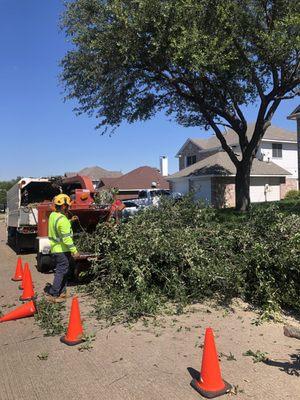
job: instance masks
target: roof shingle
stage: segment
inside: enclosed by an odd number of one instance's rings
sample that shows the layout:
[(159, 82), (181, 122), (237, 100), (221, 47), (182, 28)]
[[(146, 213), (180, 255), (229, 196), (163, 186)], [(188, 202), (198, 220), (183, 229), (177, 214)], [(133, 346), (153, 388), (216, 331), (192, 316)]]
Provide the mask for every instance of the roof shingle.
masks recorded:
[(161, 174), (158, 169), (147, 166), (142, 166), (131, 171), (125, 174), (118, 178), (103, 179), (104, 186), (101, 187), (101, 189), (113, 188), (124, 189), (144, 189), (151, 188), (152, 182), (156, 182), (158, 188), (163, 189), (169, 189), (169, 184), (165, 178)]
[[(223, 151), (221, 151), (200, 161), (186, 168), (181, 170), (174, 174), (169, 176), (168, 180), (179, 178), (187, 177), (191, 175), (216, 175), (221, 176), (236, 175), (236, 168), (227, 153)], [(256, 176), (260, 175), (269, 176), (284, 176), (291, 175), (290, 173), (276, 164), (272, 162), (261, 161), (255, 158), (252, 165), (251, 176)]]
[[(292, 132), (285, 129), (281, 128), (271, 125), (266, 131), (265, 136), (264, 134), (263, 140), (289, 141), (297, 142), (297, 136), (296, 132)], [(200, 149), (204, 150), (221, 147), (220, 140), (219, 142), (218, 138), (214, 135), (207, 139), (190, 138), (190, 140), (197, 145)], [(228, 133), (223, 133), (228, 145), (232, 146), (239, 144), (239, 139), (237, 133), (230, 129), (226, 132)], [(255, 124), (248, 124), (247, 135), (249, 139), (252, 137), (254, 129)]]

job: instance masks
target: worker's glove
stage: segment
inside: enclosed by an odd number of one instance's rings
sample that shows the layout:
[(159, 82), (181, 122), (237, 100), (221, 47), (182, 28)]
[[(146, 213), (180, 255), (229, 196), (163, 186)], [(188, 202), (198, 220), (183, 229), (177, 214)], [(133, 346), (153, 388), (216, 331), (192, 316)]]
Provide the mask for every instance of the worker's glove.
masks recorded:
[(73, 215), (70, 221), (73, 222), (78, 221), (79, 220), (78, 216), (74, 215), (74, 217)]
[(74, 253), (73, 252), (72, 256), (75, 260), (80, 258), (80, 253), (78, 252)]

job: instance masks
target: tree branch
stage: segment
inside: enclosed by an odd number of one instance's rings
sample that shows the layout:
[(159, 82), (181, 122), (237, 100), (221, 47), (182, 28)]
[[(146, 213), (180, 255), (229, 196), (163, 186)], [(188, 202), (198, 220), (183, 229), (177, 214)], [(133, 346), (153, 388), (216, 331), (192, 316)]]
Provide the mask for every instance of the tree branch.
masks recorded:
[(232, 149), (227, 143), (222, 133), (213, 119), (210, 115), (203, 110), (201, 110), (202, 112), (209, 124), (213, 129), (214, 130), (217, 137), (220, 141), (223, 149), (224, 149), (229, 156), (231, 160), (236, 167), (238, 167), (239, 163), (239, 161)]
[(196, 100), (194, 96), (181, 89), (179, 84), (176, 78), (172, 78), (161, 71), (157, 71), (158, 74), (170, 84), (173, 86), (177, 94), (191, 101), (196, 103), (207, 122), (212, 128), (214, 130), (217, 137), (220, 140), (222, 147), (227, 153), (235, 166), (239, 166), (239, 161), (231, 148), (227, 143), (222, 133), (218, 127), (212, 116), (204, 103), (204, 99), (198, 99)]
[(276, 99), (272, 104), (267, 113), (265, 119), (266, 122), (271, 121), (272, 118), (281, 101), (281, 99)]
[(240, 55), (248, 65), (251, 72), (252, 80), (256, 87), (258, 91), (260, 97), (263, 102), (265, 99), (265, 95), (263, 89), (263, 87), (256, 73), (255, 68), (254, 69), (250, 60), (249, 60), (247, 56), (244, 52), (243, 50), (237, 42), (238, 41), (234, 40), (234, 44)]
[(268, 105), (264, 100), (260, 105), (253, 134), (251, 139), (244, 154), (244, 157), (249, 160), (250, 160), (253, 155), (254, 150), (256, 149), (267, 128), (264, 123), (265, 123), (265, 115)]
[(242, 125), (242, 129), (238, 131), (237, 130), (238, 137), (239, 135), (239, 140), (242, 153), (243, 155), (249, 143), (247, 136), (247, 122), (238, 104), (233, 100), (233, 97), (230, 93), (233, 104), (233, 106), (239, 118)]
[(233, 128), (229, 125), (225, 123), (220, 122), (216, 122), (216, 125), (220, 125), (227, 128), (231, 129)]
[(295, 91), (293, 89), (292, 92), (294, 94), (288, 95), (284, 95), (282, 96), (278, 95), (274, 97), (277, 100), (283, 100), (295, 98), (295, 97), (300, 95), (300, 87), (299, 89)]

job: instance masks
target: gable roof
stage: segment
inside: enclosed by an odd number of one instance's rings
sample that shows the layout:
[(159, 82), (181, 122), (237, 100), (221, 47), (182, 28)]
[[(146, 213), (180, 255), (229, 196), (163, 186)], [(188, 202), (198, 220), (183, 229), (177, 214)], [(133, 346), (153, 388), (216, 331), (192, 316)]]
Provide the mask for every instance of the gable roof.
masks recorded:
[[(221, 151), (183, 169), (172, 175), (168, 177), (168, 180), (187, 177), (193, 175), (208, 175), (227, 176), (236, 174), (236, 168), (227, 153), (223, 151)], [(291, 175), (290, 173), (276, 164), (272, 162), (261, 161), (255, 158), (253, 161), (251, 172), (251, 176), (286, 176)]]
[(151, 188), (152, 182), (157, 182), (157, 187), (161, 189), (169, 189), (169, 184), (167, 180), (162, 176), (158, 169), (147, 166), (142, 166), (131, 171), (125, 174), (118, 178), (105, 178), (101, 180), (104, 184), (101, 189), (111, 188), (128, 189), (144, 189)]
[(104, 178), (117, 178), (123, 175), (121, 171), (110, 171), (105, 169), (98, 166), (94, 166), (92, 167), (86, 167), (77, 172), (67, 172), (65, 175), (69, 177), (71, 176), (78, 175), (83, 175), (87, 176), (93, 180), (96, 181), (102, 180), (100, 179)]
[[(297, 136), (296, 132), (292, 132), (285, 129), (281, 128), (272, 125), (267, 128), (266, 132), (262, 140), (286, 141), (297, 142)], [(214, 135), (207, 139), (189, 138), (181, 148), (177, 154), (177, 157), (181, 151), (189, 141), (193, 143), (198, 146), (199, 150), (207, 150), (215, 148), (221, 148), (221, 144), (218, 138)], [(223, 133), (228, 145), (232, 146), (235, 145), (239, 145), (239, 139), (237, 133), (231, 129)], [(250, 139), (252, 136), (254, 130), (255, 124), (248, 124), (247, 133), (247, 137)]]
[(99, 180), (102, 178), (116, 178), (122, 176), (122, 172), (120, 171), (110, 171), (105, 169), (98, 166), (94, 166), (92, 167), (88, 167), (84, 168), (77, 173), (81, 175), (86, 175), (93, 179), (94, 180)]
[(300, 104), (299, 106), (295, 108), (292, 112), (287, 118), (290, 119), (300, 119)]

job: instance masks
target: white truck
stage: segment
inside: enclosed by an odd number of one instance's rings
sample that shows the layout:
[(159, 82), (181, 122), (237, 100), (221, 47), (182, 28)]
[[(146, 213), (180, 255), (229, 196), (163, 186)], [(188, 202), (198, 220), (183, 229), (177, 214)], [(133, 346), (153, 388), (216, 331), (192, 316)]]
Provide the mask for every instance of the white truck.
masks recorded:
[(140, 190), (138, 194), (138, 198), (127, 200), (123, 201), (125, 208), (123, 211), (123, 216), (126, 218), (133, 216), (139, 211), (151, 206), (158, 207), (161, 201), (161, 197), (169, 198), (175, 200), (182, 198), (182, 194), (177, 192), (172, 192), (172, 194), (169, 190), (163, 189), (152, 188), (150, 189), (146, 189)]
[(170, 196), (170, 191), (168, 190), (152, 188), (153, 189), (148, 189), (140, 190), (138, 194), (138, 198), (133, 200), (132, 200), (136, 205), (141, 206), (152, 206), (150, 205), (158, 206), (160, 201), (161, 196)]
[(50, 179), (46, 178), (21, 178), (7, 193), (7, 205), (6, 214), (7, 236), (7, 243), (18, 253), (23, 250), (34, 249), (37, 233), (38, 217), (37, 204), (46, 200), (51, 200), (59, 191)]

